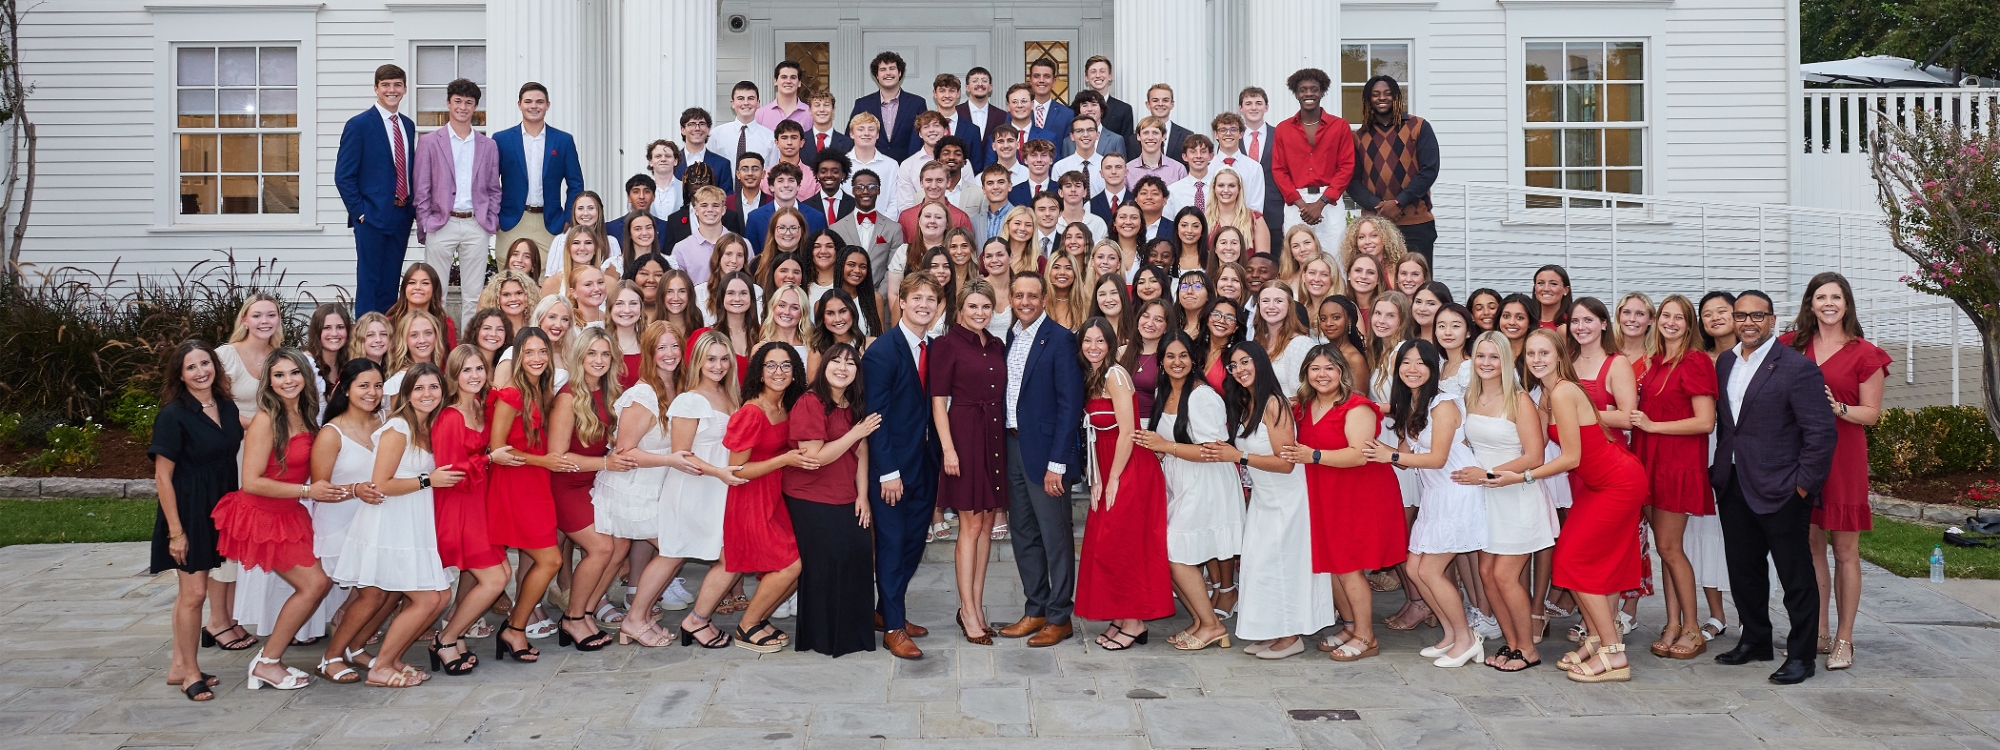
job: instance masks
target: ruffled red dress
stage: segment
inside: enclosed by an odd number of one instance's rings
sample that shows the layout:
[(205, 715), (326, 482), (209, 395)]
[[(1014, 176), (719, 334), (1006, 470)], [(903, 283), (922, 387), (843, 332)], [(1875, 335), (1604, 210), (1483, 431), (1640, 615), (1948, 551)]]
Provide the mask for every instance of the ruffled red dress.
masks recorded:
[[(550, 472), (551, 492), (555, 508), (556, 528), (566, 534), (574, 533), (594, 525), (596, 515), (591, 495), (597, 470), (558, 473)], [(560, 391), (579, 398), (592, 397), (599, 422), (605, 426), (597, 442), (584, 442), (576, 431), (572, 429), (569, 452), (587, 458), (598, 458), (607, 455), (610, 436), (614, 423), (600, 392), (585, 395), (573, 381)], [(587, 466), (597, 462), (579, 462)]]
[[(1158, 459), (1151, 451), (1134, 446), (1122, 473), (1118, 477), (1119, 489), (1109, 508), (1093, 507), (1088, 511), (1076, 576), (1075, 615), (1089, 620), (1154, 619), (1172, 616), (1175, 609), (1167, 544), (1167, 487)], [(1118, 437), (1114, 403), (1108, 398), (1092, 398), (1083, 405), (1094, 454), (1093, 483), (1108, 488)]]
[(454, 486), (432, 490), (439, 556), (445, 567), (473, 570), (499, 565), (504, 559), (504, 548), (494, 545), (488, 530), (487, 492), (489, 487), (488, 430), (474, 430), (467, 426), (464, 414), (455, 408), (444, 408), (433, 423), (431, 436), (432, 452), (438, 467), (465, 472), (465, 478)]
[[(1647, 490), (1646, 470), (1628, 450), (1609, 439), (1601, 425), (1585, 425), (1578, 431), (1583, 450), (1578, 466), (1569, 473), (1573, 501), (1555, 545), (1552, 569), (1555, 585), (1585, 594), (1613, 595), (1641, 587), (1643, 534), (1638, 530)], [(1549, 441), (1559, 441), (1557, 425), (1548, 426)]]
[[(508, 466), (495, 464), (490, 466), (487, 505), (489, 537), (494, 544), (515, 549), (541, 549), (556, 546), (556, 515), (549, 470), (534, 465)], [(523, 397), (518, 388), (503, 388), (493, 393), (487, 406), (487, 421), (490, 431), (496, 406), (504, 402), (518, 412), (508, 431), (506, 443), (516, 454), (538, 456), (546, 454), (546, 413), (538, 407), (532, 414), (522, 409)], [(531, 422), (537, 429), (537, 440), (528, 440), (526, 428)]]
[[(1633, 451), (1646, 468), (1650, 486), (1649, 503), (1659, 510), (1690, 515), (1710, 515), (1715, 513), (1714, 495), (1708, 475), (1708, 434), (1674, 435), (1658, 434), (1635, 430), (1633, 434)], [(1693, 399), (1698, 396), (1717, 397), (1718, 383), (1713, 361), (1699, 352), (1690, 352), (1675, 363), (1666, 363), (1664, 354), (1654, 355), (1652, 364), (1638, 383), (1638, 408), (1653, 422), (1669, 422), (1695, 417)]]
[[(1369, 462), (1356, 467), (1341, 468), (1308, 464), (1304, 467), (1311, 527), (1313, 572), (1341, 574), (1370, 569), (1390, 568), (1408, 558), (1408, 530), (1404, 520), (1401, 489), (1394, 469), (1388, 464)], [(1351, 447), (1344, 430), (1348, 414), (1355, 409), (1365, 409), (1373, 419), (1369, 434), (1380, 434), (1381, 409), (1358, 392), (1314, 421), (1309, 401), (1294, 409), (1298, 443), (1314, 450), (1333, 451)]]
[[(280, 498), (266, 497), (238, 489), (223, 496), (211, 513), (218, 533), (217, 549), (224, 558), (237, 561), (245, 568), (258, 568), (275, 573), (316, 565), (318, 560), (314, 552), (314, 532), (310, 514), (297, 496)], [(313, 435), (312, 431), (302, 431), (288, 439), (282, 448), (283, 467), (275, 454), (268, 461), (263, 477), (294, 485), (305, 485), (309, 476)]]
[[(775, 471), (728, 489), (723, 522), (723, 553), (726, 570), (733, 573), (761, 573), (781, 570), (800, 559), (796, 538), (782, 492), (782, 471)], [(762, 406), (748, 402), (730, 417), (723, 441), (724, 447), (732, 452), (748, 451), (745, 464), (768, 460), (789, 451), (789, 422), (771, 423)]]
[[(1872, 511), (1869, 502), (1867, 431), (1863, 426), (1836, 418), (1837, 441), (1831, 469), (1822, 488), (1821, 504), (1812, 511), (1812, 524), (1828, 531), (1864, 531), (1872, 529)], [(1820, 366), (1827, 386), (1841, 403), (1852, 405), (1859, 403), (1861, 384), (1877, 373), (1886, 371), (1892, 359), (1883, 349), (1864, 339), (1853, 339), (1844, 345)], [(1780, 338), (1780, 344), (1790, 346), (1792, 335), (1788, 333)], [(1808, 352), (1807, 356), (1817, 361), (1817, 353)]]

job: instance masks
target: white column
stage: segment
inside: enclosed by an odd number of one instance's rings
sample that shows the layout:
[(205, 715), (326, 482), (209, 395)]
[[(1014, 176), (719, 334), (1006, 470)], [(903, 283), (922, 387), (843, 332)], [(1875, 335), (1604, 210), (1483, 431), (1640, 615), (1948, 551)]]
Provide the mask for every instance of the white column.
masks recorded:
[(602, 197), (608, 212), (622, 213), (627, 209), (622, 182), (634, 172), (622, 169), (618, 151), (619, 116), (622, 87), (619, 75), (621, 40), (615, 25), (620, 18), (621, 6), (631, 4), (620, 0), (582, 0), (584, 22), (577, 33), (578, 82), (576, 118), (550, 122), (576, 136), (586, 184)]
[[(1177, 121), (1194, 132), (1203, 132), (1210, 117), (1209, 52), (1207, 13), (1205, 0), (1116, 0), (1114, 7), (1114, 47), (1117, 52), (1115, 88), (1120, 98), (1132, 104), (1137, 118), (1143, 118), (1145, 93), (1153, 84), (1166, 83), (1174, 89)], [(1297, 0), (1303, 4), (1321, 0)]]
[(679, 113), (692, 106), (715, 110), (717, 70), (715, 61), (718, 24), (717, 5), (713, 0), (626, 0), (621, 10), (621, 74), (624, 84), (620, 89), (619, 143), (622, 150), (620, 184), (624, 178), (645, 170), (645, 145), (662, 137), (680, 144)]
[(520, 116), (516, 104), (520, 87), (529, 80), (541, 83), (550, 91), (549, 123), (570, 132), (585, 115), (580, 89), (579, 31), (583, 24), (584, 0), (490, 0), (486, 3), (488, 79), (488, 132), (496, 132), (519, 124)]
[(1270, 94), (1270, 111), (1266, 120), (1273, 122), (1289, 117), (1297, 110), (1296, 102), (1285, 87), (1285, 80), (1300, 68), (1320, 68), (1334, 81), (1334, 90), (1328, 92), (1324, 107), (1337, 111), (1341, 39), (1338, 24), (1340, 12), (1339, 0), (1239, 0), (1243, 24), (1238, 27), (1242, 66), (1240, 86), (1258, 85)]

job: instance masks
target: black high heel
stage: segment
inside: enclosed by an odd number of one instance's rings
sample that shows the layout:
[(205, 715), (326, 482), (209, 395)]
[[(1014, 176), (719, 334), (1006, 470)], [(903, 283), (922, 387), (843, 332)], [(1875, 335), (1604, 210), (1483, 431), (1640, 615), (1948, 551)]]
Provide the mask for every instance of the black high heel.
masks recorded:
[(513, 650), (504, 639), (504, 633), (510, 631), (521, 632), (526, 638), (526, 631), (522, 628), (512, 626), (510, 622), (504, 621), (501, 628), (495, 635), (496, 659), (504, 662), (507, 657), (512, 656), (515, 660), (527, 663), (533, 663), (539, 660), (539, 651), (531, 646)]
[[(603, 649), (612, 642), (612, 637), (600, 629), (592, 634), (581, 639), (576, 638), (559, 626), (557, 631), (559, 639), (558, 644), (562, 647), (573, 647), (582, 652), (590, 652)], [(590, 622), (590, 616), (578, 617), (571, 617), (564, 615), (560, 619), (565, 622), (573, 621)]]
[[(704, 618), (702, 627), (691, 629), (683, 628), (680, 637), (680, 643), (682, 647), (698, 645), (706, 649), (716, 649), (725, 648), (731, 645), (733, 639), (727, 634), (722, 632)], [(705, 631), (715, 631), (720, 639), (719, 641), (703, 639), (697, 639), (696, 633)]]
[(441, 671), (447, 675), (460, 676), (470, 673), (476, 665), (476, 659), (464, 646), (462, 640), (456, 641), (449, 647), (459, 649), (460, 653), (459, 657), (447, 663), (440, 657), (440, 651), (446, 647), (434, 639), (429, 647), (429, 659), (432, 671), (437, 672)]

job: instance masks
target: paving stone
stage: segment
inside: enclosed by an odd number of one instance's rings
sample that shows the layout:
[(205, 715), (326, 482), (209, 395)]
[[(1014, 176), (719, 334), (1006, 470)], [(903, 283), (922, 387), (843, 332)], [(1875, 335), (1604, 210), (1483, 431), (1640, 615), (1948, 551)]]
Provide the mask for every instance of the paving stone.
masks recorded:
[(935, 680), (907, 680), (897, 679), (890, 683), (888, 701), (893, 702), (925, 703), (955, 700), (961, 688), (955, 681)]
[(716, 703), (708, 706), (700, 721), (701, 726), (726, 727), (745, 727), (796, 731), (803, 730), (809, 725), (814, 706), (807, 704), (748, 704)]
[(1911, 693), (1879, 690), (1804, 690), (1779, 692), (1785, 700), (1832, 729), (1839, 736), (1956, 733), (1971, 733), (1971, 727), (1949, 713), (1924, 702)]
[(914, 738), (922, 736), (924, 706), (917, 704), (823, 704), (817, 707), (811, 722), (813, 735), (894, 738)]
[(1534, 703), (1525, 696), (1519, 695), (1492, 695), (1461, 695), (1457, 697), (1458, 702), (1469, 712), (1477, 716), (1491, 718), (1541, 716)]
[(532, 715), (534, 716), (494, 717), (453, 716), (441, 721), (431, 735), (434, 740), (463, 745), (497, 744), (568, 745), (581, 735), (588, 723), (588, 719), (573, 716), (553, 715)]
[(1038, 737), (1103, 736), (1142, 734), (1142, 730), (1135, 707), (1128, 702), (1112, 702), (1100, 703), (1065, 700), (1038, 700), (1033, 703), (1033, 721)]
[[(1458, 708), (1441, 709), (1397, 709), (1365, 710), (1361, 712), (1362, 719), (1383, 747), (1446, 750), (1469, 750), (1496, 747), (1470, 713)], [(1527, 719), (1521, 721), (1551, 721), (1547, 719)]]
[(789, 703), (806, 702), (878, 704), (886, 701), (890, 670), (886, 664), (849, 663), (845, 660), (814, 660), (809, 663), (789, 664), (750, 662), (733, 665), (723, 678), (716, 692), (716, 700), (760, 703)]
[(250, 732), (250, 733), (219, 735), (208, 735), (194, 746), (199, 750), (284, 750), (288, 748), (306, 748), (314, 742), (314, 735), (299, 733), (278, 733)]
[(130, 735), (104, 733), (100, 734), (70, 734), (25, 736), (0, 739), (0, 750), (112, 750), (122, 747)]
[(715, 748), (742, 747), (754, 747), (760, 750), (798, 750), (806, 745), (804, 735), (791, 732), (773, 732), (756, 729), (736, 728), (696, 728), (656, 734), (653, 738), (655, 743), (651, 746), (663, 750), (711, 750)]
[(1223, 748), (1234, 747), (1257, 748), (1296, 747), (1300, 743), (1290, 730), (1286, 715), (1272, 701), (1213, 700), (1197, 701), (1140, 701), (1139, 709), (1148, 739), (1155, 748), (1197, 747), (1202, 748)]
[(1031, 720), (1027, 689), (999, 688), (967, 688), (960, 691), (957, 703), (960, 711), (966, 715), (996, 724), (1025, 724)]
[(1707, 750), (1752, 750), (1762, 747), (1762, 742), (1736, 724), (1730, 717), (1721, 715), (1683, 715), (1673, 716), (1628, 715), (1624, 716), (1586, 716), (1551, 719), (1507, 718), (1489, 720), (1494, 738), (1500, 747), (1527, 750), (1560, 747), (1570, 750), (1620, 750), (1637, 747), (1686, 747)]
[[(654, 684), (641, 696), (629, 719), (630, 725), (636, 728), (694, 727), (700, 718), (706, 702), (715, 689), (713, 685), (703, 682), (669, 682)], [(749, 703), (765, 703), (770, 702), (754, 700)]]
[(1146, 750), (1150, 747), (1142, 738), (1134, 738), (1034, 739), (908, 740), (890, 740), (882, 745), (887, 750)]
[(0, 736), (9, 736), (27, 733), (55, 713), (48, 711), (0, 711)]
[(1315, 720), (1311, 721), (1293, 721), (1291, 727), (1300, 738), (1304, 747), (1331, 750), (1377, 750), (1381, 747), (1370, 728), (1362, 721), (1341, 721)]
[[(921, 736), (947, 738), (1016, 737), (1032, 737), (1033, 729), (1027, 721), (1026, 712), (1022, 711), (1018, 722), (1001, 723), (967, 711), (965, 706), (957, 702), (933, 702), (919, 705), (921, 712)], [(1025, 688), (1017, 690), (1025, 695)]]
[(1322, 687), (1301, 687), (1275, 690), (1277, 701), (1284, 709), (1368, 709), (1443, 708), (1457, 708), (1456, 702), (1448, 696), (1432, 691), (1414, 688)]

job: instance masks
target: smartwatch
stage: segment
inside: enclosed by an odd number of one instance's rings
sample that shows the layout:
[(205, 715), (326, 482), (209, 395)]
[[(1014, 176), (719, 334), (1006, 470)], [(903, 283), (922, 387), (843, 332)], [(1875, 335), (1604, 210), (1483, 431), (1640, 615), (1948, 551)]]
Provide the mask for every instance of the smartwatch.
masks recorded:
[(1391, 463), (1394, 464), (1400, 465), (1400, 452), (1392, 452)]
[(1535, 478), (1532, 474), (1532, 469), (1522, 471), (1523, 481), (1524, 484), (1531, 485), (1535, 483)]
[(432, 487), (429, 473), (418, 474), (417, 480), (418, 480), (420, 489), (428, 489)]
[(1248, 467), (1249, 463), (1249, 457), (1247, 453), (1240, 456), (1236, 463), (1240, 466)]
[(1321, 463), (1322, 451), (1319, 449), (1314, 449), (1312, 452), (1312, 464), (1317, 465)]

